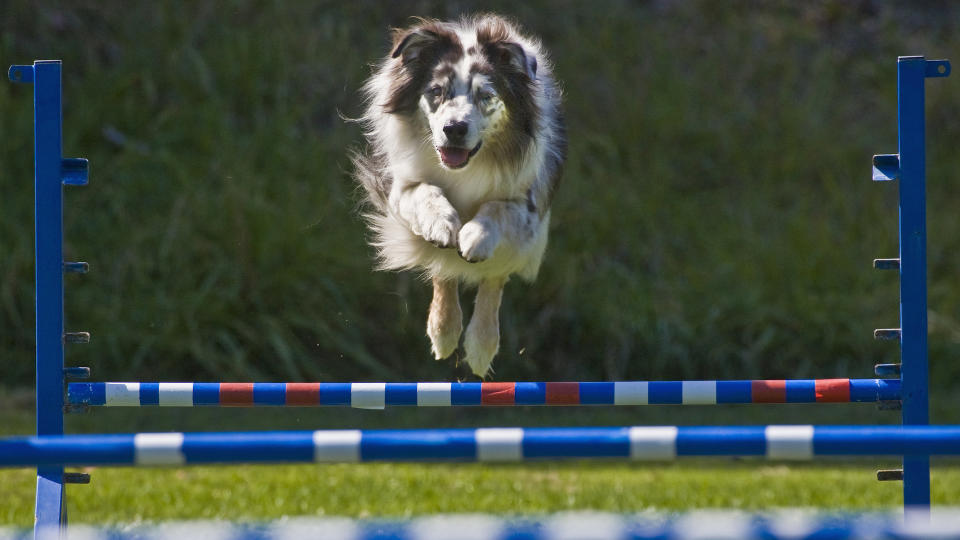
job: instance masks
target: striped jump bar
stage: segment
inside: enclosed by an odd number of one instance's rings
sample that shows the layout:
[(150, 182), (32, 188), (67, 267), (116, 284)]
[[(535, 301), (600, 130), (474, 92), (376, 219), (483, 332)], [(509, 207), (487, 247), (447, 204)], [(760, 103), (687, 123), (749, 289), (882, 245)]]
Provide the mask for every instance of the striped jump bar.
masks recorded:
[(358, 408), (378, 409), (390, 406), (559, 406), (614, 405), (774, 403), (874, 402), (900, 399), (900, 379), (807, 379), (800, 380), (662, 381), (588, 382), (496, 382), (458, 383), (430, 382), (408, 383), (176, 383), (134, 382), (69, 383), (68, 397), (69, 403), (99, 406), (346, 406)]
[(639, 460), (670, 460), (680, 456), (758, 456), (778, 460), (806, 460), (821, 456), (845, 456), (960, 455), (960, 426), (794, 426), (696, 427), (499, 428), (402, 430), (338, 430), (283, 432), (203, 433), (160, 433), (51, 436), (0, 439), (0, 467), (124, 465), (148, 466), (235, 463), (412, 461), (464, 461), (503, 462), (541, 459), (617, 458)]

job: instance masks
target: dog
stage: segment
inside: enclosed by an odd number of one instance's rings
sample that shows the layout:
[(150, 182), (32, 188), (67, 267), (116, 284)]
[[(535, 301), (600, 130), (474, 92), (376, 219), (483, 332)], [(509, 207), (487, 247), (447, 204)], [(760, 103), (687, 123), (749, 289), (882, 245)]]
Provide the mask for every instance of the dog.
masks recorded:
[(537, 39), (523, 35), (515, 24), (495, 14), (468, 16), (452, 22), (418, 18), (410, 28), (393, 30), (391, 53), (376, 65), (362, 90), (366, 108), (360, 119), (369, 146), (353, 154), (354, 176), (365, 193), (365, 219), (372, 233), (371, 244), (377, 250), (378, 270), (417, 270), (432, 281), (433, 295), (426, 326), (435, 359), (445, 359), (457, 350), (463, 328), (458, 284), (477, 285), (475, 307), (464, 337), (464, 360), (478, 377), (486, 377), (499, 347), (499, 310), (504, 286), (512, 274), (530, 282), (536, 279), (547, 244), (552, 202), (566, 158), (566, 129), (561, 107), (561, 92), (553, 77), (550, 60)]

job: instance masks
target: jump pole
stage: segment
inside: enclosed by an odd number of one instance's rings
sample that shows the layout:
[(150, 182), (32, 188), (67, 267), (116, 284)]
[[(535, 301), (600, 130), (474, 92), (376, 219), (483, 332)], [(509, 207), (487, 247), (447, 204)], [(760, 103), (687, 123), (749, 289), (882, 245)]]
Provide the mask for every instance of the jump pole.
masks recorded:
[[(87, 159), (62, 158), (61, 62), (57, 60), (38, 60), (32, 65), (13, 65), (7, 74), (14, 83), (32, 83), (34, 87), (35, 253), (36, 364), (35, 380), (36, 402), (36, 432), (39, 437), (63, 435), (64, 342), (81, 342), (89, 338), (88, 333), (64, 333), (63, 298), (63, 275), (64, 271), (86, 271), (85, 263), (65, 263), (63, 259), (63, 185), (85, 185), (87, 180)], [(64, 486), (65, 480), (63, 467), (59, 465), (38, 466), (35, 511), (35, 521), (38, 528), (51, 529), (65, 525), (66, 513)], [(68, 475), (66, 482), (75, 478)]]
[(509, 462), (542, 459), (622, 459), (664, 461), (686, 456), (711, 457), (760, 457), (777, 460), (805, 460), (833, 456), (899, 456), (960, 455), (960, 426), (831, 426), (789, 425), (781, 426), (715, 426), (703, 427), (647, 426), (623, 427), (343, 430), (217, 433), (165, 433), (69, 435), (0, 439), (0, 467), (47, 466), (173, 466), (209, 464), (404, 461), (442, 462), (447, 461)]
[(372, 409), (401, 406), (432, 407), (476, 406), (621, 406), (673, 404), (682, 405), (807, 403), (900, 403), (900, 379), (800, 379), (792, 380), (652, 381), (582, 382), (497, 382), (467, 383), (432, 382), (404, 383), (266, 383), (138, 382), (68, 383), (68, 406), (77, 411), (89, 406), (134, 407), (164, 406), (169, 407), (242, 407), (283, 406), (290, 407), (343, 406)]
[[(929, 425), (927, 318), (926, 224), (925, 185), (926, 174), (925, 135), (925, 79), (929, 77), (947, 77), (950, 72), (950, 63), (945, 60), (926, 60), (921, 56), (898, 57), (898, 155), (874, 155), (874, 181), (899, 180), (899, 258), (895, 261), (875, 262), (876, 268), (898, 268), (900, 273), (900, 329), (875, 330), (875, 337), (899, 338), (901, 353), (900, 373), (902, 382), (902, 422), (904, 426)], [(904, 506), (930, 506), (929, 456), (908, 456), (903, 459)]]

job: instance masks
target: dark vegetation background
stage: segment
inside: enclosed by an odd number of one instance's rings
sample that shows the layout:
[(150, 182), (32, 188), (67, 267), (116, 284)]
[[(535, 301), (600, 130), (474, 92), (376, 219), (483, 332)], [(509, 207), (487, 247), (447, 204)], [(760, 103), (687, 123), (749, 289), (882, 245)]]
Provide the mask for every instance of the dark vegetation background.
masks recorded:
[[(430, 290), (413, 275), (373, 273), (345, 150), (362, 142), (358, 127), (340, 119), (360, 113), (357, 89), (389, 45), (387, 27), (405, 25), (411, 15), (449, 18), (483, 9), (512, 15), (551, 49), (565, 91), (571, 154), (555, 207), (551, 246), (536, 284), (511, 283), (503, 300), (501, 353), (495, 363), (497, 380), (623, 379), (871, 376), (874, 362), (895, 360), (897, 345), (872, 341), (872, 329), (898, 324), (897, 276), (871, 269), (872, 258), (896, 256), (896, 186), (870, 182), (870, 155), (896, 151), (896, 56), (948, 57), (960, 68), (960, 4), (948, 2), (817, 1), (813, 2), (471, 2), (41, 2), (9, 0), (0, 4), (0, 57), (5, 65), (52, 57), (64, 59), (64, 154), (91, 159), (90, 186), (66, 190), (66, 259), (90, 261), (91, 274), (66, 277), (67, 330), (89, 330), (94, 340), (67, 352), (70, 365), (90, 365), (97, 380), (448, 380), (466, 375), (466, 368), (431, 361), (424, 326)], [(0, 83), (0, 344), (4, 385), (30, 385), (33, 371), (32, 88)], [(931, 373), (936, 384), (956, 380), (960, 337), (960, 227), (957, 142), (960, 138), (960, 73), (927, 83)]]

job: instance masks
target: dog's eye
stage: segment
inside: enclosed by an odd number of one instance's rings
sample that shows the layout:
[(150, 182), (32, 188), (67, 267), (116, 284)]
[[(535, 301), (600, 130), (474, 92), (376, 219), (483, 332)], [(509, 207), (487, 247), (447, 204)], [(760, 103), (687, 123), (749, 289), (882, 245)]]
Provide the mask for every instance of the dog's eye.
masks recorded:
[(480, 102), (486, 104), (491, 102), (495, 96), (495, 94), (491, 92), (485, 91), (481, 91), (478, 96)]
[(427, 96), (432, 99), (436, 99), (440, 97), (443, 93), (443, 89), (439, 85), (435, 85), (427, 90)]

